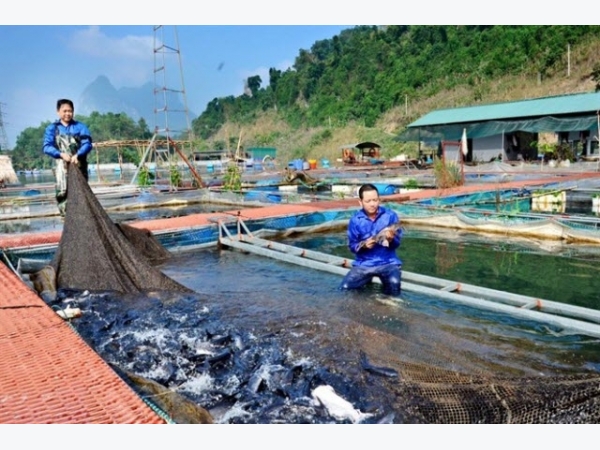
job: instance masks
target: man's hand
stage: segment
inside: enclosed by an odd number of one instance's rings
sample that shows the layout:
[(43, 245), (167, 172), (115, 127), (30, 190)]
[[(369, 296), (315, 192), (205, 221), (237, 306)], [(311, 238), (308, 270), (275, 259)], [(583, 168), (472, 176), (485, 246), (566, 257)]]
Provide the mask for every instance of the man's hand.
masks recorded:
[(370, 249), (374, 247), (376, 243), (376, 241), (374, 237), (371, 237), (365, 241), (364, 247)]
[(396, 231), (393, 229), (390, 229), (386, 230), (386, 238), (388, 241), (393, 240), (396, 234)]
[(77, 154), (71, 156), (71, 163), (74, 163), (72, 164), (78, 165), (79, 161), (78, 160)]
[(66, 162), (71, 162), (72, 158), (70, 157), (72, 156), (65, 152), (61, 152), (60, 154), (60, 158), (64, 160)]

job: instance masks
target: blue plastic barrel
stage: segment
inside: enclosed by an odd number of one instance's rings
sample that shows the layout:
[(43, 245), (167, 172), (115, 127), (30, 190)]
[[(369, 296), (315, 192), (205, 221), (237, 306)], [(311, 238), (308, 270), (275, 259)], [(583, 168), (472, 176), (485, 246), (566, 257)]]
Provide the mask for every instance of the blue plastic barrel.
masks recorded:
[(397, 193), (398, 192), (398, 188), (396, 186), (392, 185), (388, 185), (385, 189), (384, 191), (384, 195), (392, 195)]
[(280, 194), (267, 194), (267, 200), (273, 203), (280, 203), (282, 198)]
[(384, 184), (380, 183), (374, 183), (374, 186), (377, 188), (379, 195), (391, 195), (396, 193), (397, 191), (397, 187), (393, 185)]
[(303, 161), (302, 159), (297, 159), (293, 162), (295, 162), (295, 169), (298, 171), (302, 171), (304, 166)]
[(323, 159), (322, 158), (321, 163), (322, 168), (328, 168), (330, 167), (330, 163), (328, 159)]
[(207, 168), (207, 172), (209, 173), (213, 173), (214, 171), (214, 166), (213, 164), (209, 164), (205, 167)]

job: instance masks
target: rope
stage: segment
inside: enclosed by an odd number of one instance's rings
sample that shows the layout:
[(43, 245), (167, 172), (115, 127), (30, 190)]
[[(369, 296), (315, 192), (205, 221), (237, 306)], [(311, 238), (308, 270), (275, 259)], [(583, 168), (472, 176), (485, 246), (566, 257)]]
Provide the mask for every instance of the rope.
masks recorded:
[(143, 397), (140, 397), (154, 412), (169, 424), (176, 424), (176, 422), (163, 410), (150, 400), (147, 399)]

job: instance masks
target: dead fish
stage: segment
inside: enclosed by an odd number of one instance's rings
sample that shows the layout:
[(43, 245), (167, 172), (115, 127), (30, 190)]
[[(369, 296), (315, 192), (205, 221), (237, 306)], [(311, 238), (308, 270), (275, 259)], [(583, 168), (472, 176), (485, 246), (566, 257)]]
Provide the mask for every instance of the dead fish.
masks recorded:
[(364, 240), (360, 242), (357, 248), (357, 252), (359, 250), (367, 244), (367, 242), (373, 239), (380, 245), (385, 247), (389, 247), (389, 242), (387, 236), (388, 231), (393, 231), (395, 235), (401, 227), (400, 221), (395, 223), (386, 227), (381, 230), (374, 236)]
[(363, 369), (371, 373), (388, 377), (394, 378), (398, 378), (398, 372), (391, 368), (374, 366), (368, 361), (365, 353), (361, 350), (360, 355), (361, 365)]
[(252, 375), (249, 379), (247, 385), (248, 389), (251, 393), (256, 394), (262, 386), (266, 384), (269, 374), (269, 368), (265, 365), (261, 365)]
[(311, 395), (314, 400), (325, 408), (331, 416), (338, 420), (348, 420), (354, 423), (359, 423), (373, 415), (369, 413), (364, 413), (354, 408), (352, 404), (337, 394), (331, 385), (320, 385), (312, 391)]

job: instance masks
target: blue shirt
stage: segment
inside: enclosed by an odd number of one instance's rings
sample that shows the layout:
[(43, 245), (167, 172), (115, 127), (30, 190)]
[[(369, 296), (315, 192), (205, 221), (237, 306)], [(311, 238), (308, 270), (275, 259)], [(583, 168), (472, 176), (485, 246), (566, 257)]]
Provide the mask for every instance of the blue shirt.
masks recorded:
[(401, 266), (402, 262), (396, 254), (396, 249), (399, 247), (402, 235), (402, 228), (399, 229), (393, 239), (389, 241), (389, 248), (377, 243), (370, 249), (364, 247), (357, 251), (358, 244), (363, 241), (374, 236), (383, 229), (398, 222), (399, 218), (396, 212), (385, 207), (379, 206), (376, 218), (372, 221), (362, 209), (356, 212), (350, 220), (348, 227), (348, 232), (349, 248), (355, 255), (355, 260), (353, 266), (373, 267), (390, 264), (397, 264)]
[(58, 134), (69, 135), (74, 137), (78, 143), (77, 156), (80, 157), (86, 156), (92, 149), (92, 141), (91, 134), (87, 126), (81, 122), (73, 120), (65, 127), (59, 120), (47, 126), (44, 133), (43, 148), (44, 153), (55, 158), (60, 158), (60, 153), (56, 143), (56, 137)]

